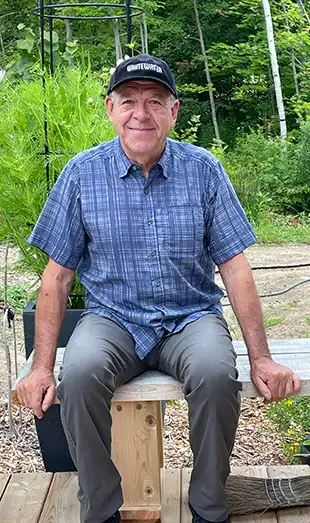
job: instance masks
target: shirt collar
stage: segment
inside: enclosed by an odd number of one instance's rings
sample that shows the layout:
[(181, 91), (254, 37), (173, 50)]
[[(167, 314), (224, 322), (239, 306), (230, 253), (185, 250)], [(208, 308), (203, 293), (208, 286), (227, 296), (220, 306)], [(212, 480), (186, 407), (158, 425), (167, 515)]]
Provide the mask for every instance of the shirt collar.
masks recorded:
[[(128, 159), (121, 145), (119, 137), (115, 138), (115, 158), (119, 177), (122, 178), (126, 176), (129, 172), (130, 168), (135, 164)], [(157, 163), (157, 165), (161, 165), (162, 173), (168, 179), (168, 169), (170, 154), (170, 146), (169, 139), (166, 139), (166, 144), (165, 149), (163, 154)]]

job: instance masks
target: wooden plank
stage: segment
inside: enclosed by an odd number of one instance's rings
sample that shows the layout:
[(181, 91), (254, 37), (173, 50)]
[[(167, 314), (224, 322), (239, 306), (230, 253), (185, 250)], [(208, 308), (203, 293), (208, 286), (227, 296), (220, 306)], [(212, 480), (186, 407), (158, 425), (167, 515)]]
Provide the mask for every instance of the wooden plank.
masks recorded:
[(55, 473), (53, 479), (39, 522), (40, 523), (75, 523), (80, 520), (80, 507), (76, 496), (78, 487), (77, 478), (77, 473), (67, 472), (69, 473)]
[(120, 510), (121, 516), (121, 521), (128, 521), (131, 523), (136, 523), (139, 521), (146, 521), (149, 523), (153, 523), (157, 522), (160, 523), (160, 518), (161, 512), (159, 506), (150, 506), (142, 508), (140, 507), (128, 507), (123, 505)]
[(188, 504), (188, 493), (190, 480), (192, 469), (190, 468), (182, 468), (181, 471), (181, 504), (180, 502), (181, 512), (180, 523), (192, 523), (192, 516)]
[[(163, 374), (157, 371), (149, 371), (121, 386), (116, 391), (113, 400), (117, 402), (132, 401), (151, 401), (172, 399), (174, 400), (185, 399), (182, 390), (182, 385), (172, 377)], [(273, 356), (276, 362), (287, 366), (293, 369), (302, 379), (302, 389), (299, 395), (310, 395), (310, 339), (299, 340), (273, 340), (269, 343), (274, 351)], [(252, 382), (250, 376), (250, 369), (248, 355), (242, 355), (244, 349), (244, 342), (237, 342), (240, 354), (237, 358), (237, 366), (239, 373), (239, 379), (243, 384), (243, 389), (241, 395), (244, 397), (257, 397), (258, 393), (256, 388)], [(14, 404), (18, 404), (18, 400), (15, 389), (17, 384), (30, 370), (32, 359), (32, 354), (21, 371), (18, 379), (15, 384), (12, 392), (12, 396)], [(63, 358), (64, 348), (58, 348), (54, 372), (57, 381), (60, 366)], [(296, 341), (295, 351), (293, 343)], [(296, 349), (302, 346), (302, 350)], [(284, 344), (282, 348), (281, 341)]]
[[(310, 507), (297, 507), (295, 508), (289, 508), (277, 510), (278, 523), (310, 523)], [(310, 475), (310, 467), (307, 465), (292, 465), (290, 466), (268, 466), (267, 468), (268, 476), (271, 478), (280, 478), (301, 476), (305, 476)], [(309, 491), (310, 489), (310, 480), (309, 482)]]
[(181, 469), (167, 469), (161, 468), (161, 523), (180, 523), (181, 503)]
[[(263, 514), (257, 513), (251, 515), (235, 516), (231, 516), (231, 523), (277, 523), (277, 518), (275, 512), (269, 511)], [(235, 475), (242, 475), (252, 477), (262, 477), (264, 478), (269, 477), (265, 466), (236, 466), (232, 468), (231, 473)]]
[(6, 487), (8, 483), (10, 478), (10, 474), (0, 474), (0, 501), (2, 497)]
[(49, 490), (52, 479), (52, 473), (21, 473), (12, 475), (10, 481), (5, 490), (0, 506), (0, 519), (1, 523), (38, 523), (42, 508), (46, 497)]
[(113, 421), (112, 428), (112, 458), (122, 477), (122, 484), (125, 506), (142, 508), (147, 506), (160, 507), (160, 470), (163, 464), (162, 459), (163, 454), (162, 445), (161, 407), (159, 402), (114, 402), (111, 409)]
[[(310, 338), (292, 338), (290, 339), (269, 339), (268, 342), (270, 350), (272, 354), (283, 353), (283, 354), (302, 353), (310, 353)], [(234, 349), (238, 355), (246, 355), (247, 351), (246, 346), (243, 340), (237, 340), (233, 341)]]

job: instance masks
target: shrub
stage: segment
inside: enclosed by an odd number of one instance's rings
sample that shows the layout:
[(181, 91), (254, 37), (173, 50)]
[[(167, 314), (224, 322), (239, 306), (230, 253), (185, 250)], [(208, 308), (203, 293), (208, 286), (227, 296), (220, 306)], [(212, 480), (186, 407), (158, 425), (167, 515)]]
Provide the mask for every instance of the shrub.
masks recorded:
[[(0, 241), (7, 241), (12, 245), (20, 247), (24, 258), (24, 266), (40, 276), (48, 258), (36, 249), (28, 245), (26, 241), (40, 213), (48, 194), (48, 188), (46, 179), (44, 147), (44, 97), (41, 78), (28, 83), (17, 82), (13, 84), (8, 81), (0, 83), (0, 216)], [(58, 71), (54, 77), (46, 77), (46, 94), (45, 99), (48, 124), (49, 150), (53, 152), (50, 156), (50, 186), (52, 184), (69, 158), (80, 151), (112, 138), (114, 132), (108, 120), (104, 106), (103, 87), (107, 80), (107, 74), (94, 76), (89, 69), (72, 68)]]

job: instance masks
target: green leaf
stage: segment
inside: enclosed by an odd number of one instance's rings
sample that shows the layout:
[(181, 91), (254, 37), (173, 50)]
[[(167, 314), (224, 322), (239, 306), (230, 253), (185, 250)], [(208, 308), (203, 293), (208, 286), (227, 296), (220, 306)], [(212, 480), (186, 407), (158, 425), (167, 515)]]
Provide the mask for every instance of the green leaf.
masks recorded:
[(34, 44), (34, 40), (31, 36), (31, 38), (26, 37), (25, 39), (19, 40), (17, 42), (17, 47), (22, 50), (25, 50), (30, 54), (33, 48)]
[(20, 30), (21, 30), (25, 28), (26, 27), (25, 24), (21, 23), (20, 24), (19, 23), (17, 27), (19, 31)]
[[(58, 32), (52, 31), (52, 37), (53, 45), (59, 42)], [(48, 31), (44, 31), (44, 40), (47, 40), (45, 41), (50, 42), (50, 32)]]

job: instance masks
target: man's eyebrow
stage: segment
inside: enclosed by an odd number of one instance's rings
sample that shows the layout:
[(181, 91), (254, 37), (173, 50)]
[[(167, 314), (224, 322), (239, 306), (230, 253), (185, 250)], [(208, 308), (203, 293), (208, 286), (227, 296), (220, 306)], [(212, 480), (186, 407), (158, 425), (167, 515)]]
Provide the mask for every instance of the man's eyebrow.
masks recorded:
[[(119, 93), (119, 94), (121, 97), (125, 97), (130, 96), (142, 91), (131, 88), (128, 87), (127, 89)], [(152, 93), (150, 93), (150, 96), (157, 96), (163, 99), (166, 98), (166, 93), (160, 92), (162, 91), (155, 89), (157, 88), (147, 88), (144, 90), (148, 91), (152, 91)]]

